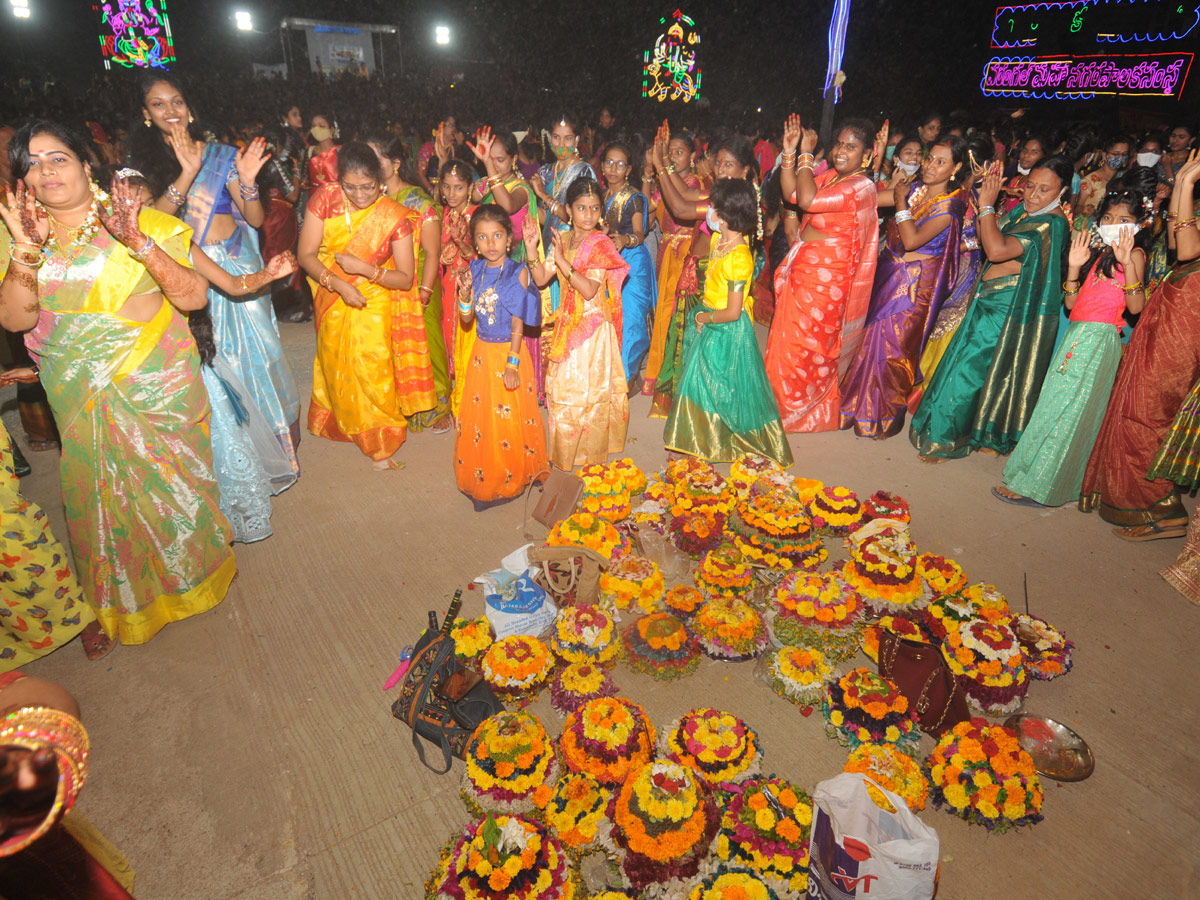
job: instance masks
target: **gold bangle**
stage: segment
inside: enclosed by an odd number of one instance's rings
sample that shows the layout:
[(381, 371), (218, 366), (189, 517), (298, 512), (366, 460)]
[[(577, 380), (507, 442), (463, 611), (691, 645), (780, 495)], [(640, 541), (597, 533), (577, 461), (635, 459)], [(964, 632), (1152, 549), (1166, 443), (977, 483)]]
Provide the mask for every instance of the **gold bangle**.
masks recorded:
[(1144, 287), (1142, 282), (1138, 281), (1130, 285), (1126, 285), (1122, 287), (1123, 292), (1128, 294), (1143, 291)]
[(27, 847), (51, 829), (74, 804), (87, 776), (90, 743), (86, 730), (79, 720), (63, 711), (46, 707), (30, 706), (14, 711), (0, 720), (0, 746), (15, 747), (35, 752), (45, 749), (53, 751), (57, 759), (58, 779), (54, 800), (46, 817), (36, 828), (14, 835), (0, 845), (0, 858), (11, 855)]

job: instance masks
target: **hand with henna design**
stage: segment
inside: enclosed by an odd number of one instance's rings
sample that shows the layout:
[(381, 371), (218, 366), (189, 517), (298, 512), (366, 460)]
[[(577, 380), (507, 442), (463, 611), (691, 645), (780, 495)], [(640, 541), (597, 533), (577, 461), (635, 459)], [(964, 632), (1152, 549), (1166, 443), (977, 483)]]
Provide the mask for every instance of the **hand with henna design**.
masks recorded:
[(5, 190), (6, 199), (4, 203), (0, 203), (0, 217), (8, 228), (14, 242), (26, 242), (40, 247), (44, 245), (49, 238), (50, 226), (48, 217), (38, 209), (33, 192), (29, 190), (23, 180), (17, 180), (16, 185), (16, 193), (10, 188)]
[(135, 253), (140, 252), (148, 239), (141, 229), (138, 218), (141, 207), (140, 193), (129, 186), (128, 180), (120, 176), (114, 176), (110, 191), (112, 211), (108, 213), (101, 204), (97, 204), (97, 215), (101, 223), (112, 236)]

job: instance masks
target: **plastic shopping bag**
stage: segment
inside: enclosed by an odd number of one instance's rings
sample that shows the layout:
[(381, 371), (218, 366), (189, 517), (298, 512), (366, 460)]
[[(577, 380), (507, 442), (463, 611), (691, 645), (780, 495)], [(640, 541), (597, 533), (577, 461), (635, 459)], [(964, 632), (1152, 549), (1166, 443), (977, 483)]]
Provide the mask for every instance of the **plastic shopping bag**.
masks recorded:
[(495, 632), (497, 640), (513, 635), (543, 636), (551, 627), (557, 614), (557, 608), (544, 589), (533, 581), (529, 573), (519, 575), (511, 590), (503, 590), (498, 594), (491, 594), (486, 597), (486, 615)]
[[(810, 850), (811, 856), (808, 895), (819, 900), (929, 900), (934, 894), (938, 875), (939, 844), (937, 833), (918, 819), (899, 796), (880, 788), (864, 776), (854, 773), (845, 773), (818, 784), (813, 794), (814, 812)], [(894, 806), (895, 812), (888, 812), (876, 805), (868, 793), (867, 784), (873, 785)]]

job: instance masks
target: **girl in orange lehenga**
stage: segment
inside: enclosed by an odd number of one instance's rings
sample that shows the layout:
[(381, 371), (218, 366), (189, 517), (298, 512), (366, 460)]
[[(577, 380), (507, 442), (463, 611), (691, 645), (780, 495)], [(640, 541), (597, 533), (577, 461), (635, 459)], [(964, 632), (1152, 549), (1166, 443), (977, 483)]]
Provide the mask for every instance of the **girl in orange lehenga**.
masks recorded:
[(469, 271), (469, 262), (476, 257), (470, 234), (470, 218), (476, 207), (469, 202), (473, 173), (467, 164), (459, 160), (450, 160), (440, 169), (439, 186), (443, 201), (442, 226), (441, 274), (443, 305), (442, 327), (444, 340), (449, 355), (452, 381), (451, 411), (455, 419), (459, 415), (463, 393), (462, 366), (470, 355), (475, 333), (465, 331), (459, 323), (451, 298), (456, 296), (459, 273)]
[[(675, 305), (676, 289), (692, 243), (694, 222), (680, 221), (675, 218), (659, 190), (653, 187), (655, 171), (652, 157), (649, 152), (643, 176), (642, 192), (651, 199), (651, 206), (662, 232), (658, 247), (656, 270), (658, 292), (649, 354), (647, 358), (645, 380), (642, 393), (653, 396), (655, 382), (664, 359), (668, 331)], [(667, 152), (669, 162), (665, 174), (679, 174), (687, 188), (694, 191), (707, 191), (712, 181), (696, 174), (693, 167), (694, 138), (686, 131), (678, 130), (670, 134)]]
[(317, 348), (308, 426), (311, 433), (334, 440), (354, 442), (381, 469), (398, 468), (392, 458), (407, 438), (406, 417), (434, 408), (436, 399), (421, 304), (413, 287), (415, 267), (412, 236), (413, 222), (405, 209), (382, 193), (383, 177), (376, 154), (367, 144), (351, 143), (342, 147), (338, 165), (339, 182), (318, 187), (310, 200), (299, 243), (299, 258), (313, 289), (317, 331)]
[[(477, 511), (519, 497), (530, 482), (547, 468), (546, 441), (537, 400), (534, 370), (524, 336), (525, 326), (540, 323), (541, 298), (525, 265), (508, 257), (513, 243), (513, 225), (508, 213), (498, 204), (482, 204), (471, 217), (471, 229), (478, 256), (460, 276), (457, 309), (462, 328), (475, 333), (471, 354), (462, 370), (463, 402), (456, 426), (454, 466), (458, 489), (473, 499)], [(531, 226), (535, 256), (537, 244), (537, 226)]]
[(849, 122), (842, 127), (828, 156), (833, 167), (814, 179), (812, 153), (817, 144), (817, 133), (804, 128), (795, 114), (785, 124), (781, 182), (785, 198), (805, 210), (799, 237), (775, 275), (776, 306), (765, 355), (766, 371), (776, 397), (785, 432), (818, 432), (838, 429), (841, 398), (837, 383), (857, 351), (871, 294), (878, 242), (876, 188), (867, 173), (870, 161), (869, 130), (865, 123)]

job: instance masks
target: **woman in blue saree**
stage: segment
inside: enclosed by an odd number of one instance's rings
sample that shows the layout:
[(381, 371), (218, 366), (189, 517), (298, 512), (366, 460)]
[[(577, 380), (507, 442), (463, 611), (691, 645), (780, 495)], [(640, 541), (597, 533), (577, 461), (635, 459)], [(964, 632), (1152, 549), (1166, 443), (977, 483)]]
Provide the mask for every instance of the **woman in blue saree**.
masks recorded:
[[(266, 218), (255, 179), (266, 159), (265, 142), (258, 138), (243, 150), (221, 144), (199, 142), (190, 127), (195, 121), (179, 86), (160, 76), (148, 76), (142, 83), (143, 128), (137, 128), (131, 141), (130, 162), (143, 173), (156, 199), (154, 207), (175, 215), (192, 228), (194, 240), (210, 259), (237, 280), (263, 269), (256, 230)], [(296, 475), (300, 472), (295, 452), (299, 442), (300, 397), (284, 357), (270, 295), (261, 291), (236, 301), (214, 287), (207, 291), (218, 355), (232, 368), (291, 460)]]
[(623, 314), (622, 359), (631, 396), (641, 390), (640, 373), (650, 347), (650, 325), (657, 294), (654, 260), (644, 242), (649, 203), (645, 196), (631, 187), (628, 180), (636, 156), (624, 142), (615, 142), (608, 145), (603, 156), (602, 167), (607, 184), (604, 212), (605, 230), (630, 268), (622, 293)]

